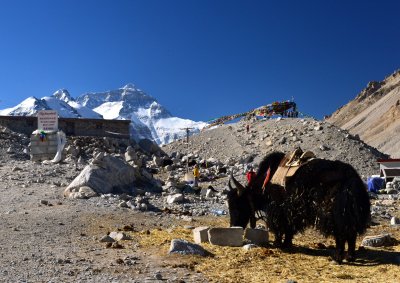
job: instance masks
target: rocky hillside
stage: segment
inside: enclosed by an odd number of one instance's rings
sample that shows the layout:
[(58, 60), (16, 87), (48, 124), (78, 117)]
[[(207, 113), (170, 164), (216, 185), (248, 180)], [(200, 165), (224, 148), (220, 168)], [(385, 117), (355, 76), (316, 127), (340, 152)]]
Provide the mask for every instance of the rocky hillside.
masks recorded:
[[(266, 154), (276, 150), (287, 152), (293, 151), (296, 147), (300, 147), (304, 150), (312, 150), (319, 158), (336, 159), (352, 164), (360, 174), (365, 178), (370, 175), (379, 173), (379, 167), (376, 160), (386, 156), (380, 152), (347, 132), (327, 122), (308, 119), (287, 118), (289, 119), (278, 119), (251, 121), (243, 120), (234, 124), (224, 125), (204, 131), (200, 134), (192, 137), (187, 145), (184, 140), (166, 145), (162, 149), (170, 155), (179, 154), (192, 155), (198, 159), (218, 161), (226, 165), (234, 166), (240, 170), (250, 163), (257, 165)], [(246, 132), (246, 124), (250, 125), (250, 132)]]
[(400, 69), (380, 82), (374, 81), (369, 83), (365, 89), (353, 100), (339, 109), (330, 116), (327, 121), (334, 124), (343, 129), (347, 130), (353, 135), (358, 135), (363, 141), (394, 158), (400, 158), (400, 134), (399, 136), (400, 127)]

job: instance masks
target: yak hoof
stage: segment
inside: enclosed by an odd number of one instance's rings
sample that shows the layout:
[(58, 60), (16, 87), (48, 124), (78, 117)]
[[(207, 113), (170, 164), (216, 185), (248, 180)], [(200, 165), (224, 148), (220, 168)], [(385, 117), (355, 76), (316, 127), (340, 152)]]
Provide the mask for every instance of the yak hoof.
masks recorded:
[(355, 256), (352, 256), (348, 255), (346, 259), (348, 263), (349, 262), (355, 262), (356, 260)]
[(291, 249), (293, 246), (292, 242), (284, 242), (282, 246), (282, 248), (287, 249)]
[(337, 265), (341, 265), (343, 261), (343, 259), (339, 258), (338, 258), (335, 256), (331, 256), (330, 258), (332, 263)]
[(343, 263), (339, 261), (338, 261), (332, 257), (329, 259), (331, 259), (330, 262), (335, 265), (340, 265)]

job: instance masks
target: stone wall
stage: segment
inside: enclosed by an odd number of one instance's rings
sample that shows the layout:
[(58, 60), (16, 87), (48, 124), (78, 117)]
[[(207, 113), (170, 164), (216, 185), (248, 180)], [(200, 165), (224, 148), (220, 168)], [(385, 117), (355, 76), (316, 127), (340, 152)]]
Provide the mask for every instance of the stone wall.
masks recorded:
[[(116, 120), (94, 119), (61, 118), (59, 118), (58, 125), (59, 125), (59, 129), (66, 133), (67, 136), (93, 136), (108, 137), (129, 138), (130, 134), (129, 130), (130, 122), (129, 120)], [(37, 129), (37, 117), (29, 116), (0, 116), (0, 125), (4, 126), (15, 132), (23, 133), (29, 136), (34, 131)]]
[(46, 160), (50, 160), (54, 158), (57, 152), (57, 143), (58, 145), (57, 137), (57, 133), (47, 133), (43, 139), (41, 139), (39, 134), (31, 134), (31, 138), (30, 157), (32, 161)]

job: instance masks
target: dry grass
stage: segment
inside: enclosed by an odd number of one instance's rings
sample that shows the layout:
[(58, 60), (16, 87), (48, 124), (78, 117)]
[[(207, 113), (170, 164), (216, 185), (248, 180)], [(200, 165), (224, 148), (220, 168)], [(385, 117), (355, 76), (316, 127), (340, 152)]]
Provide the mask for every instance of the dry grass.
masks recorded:
[[(341, 265), (334, 264), (329, 258), (333, 251), (333, 240), (324, 238), (313, 230), (309, 230), (294, 239), (295, 248), (288, 252), (273, 248), (258, 248), (248, 251), (239, 248), (215, 246), (210, 244), (203, 244), (204, 248), (213, 253), (214, 257), (203, 258), (195, 256), (166, 256), (171, 240), (177, 238), (193, 241), (192, 230), (176, 228), (170, 230), (152, 229), (149, 234), (144, 232), (134, 233), (140, 240), (140, 244), (143, 249), (150, 249), (157, 250), (160, 256), (171, 262), (171, 267), (176, 266), (177, 258), (181, 266), (193, 269), (206, 275), (211, 282), (285, 282), (290, 279), (300, 282), (400, 282), (399, 266), (400, 262), (400, 246), (375, 249), (366, 249), (358, 251), (358, 260), (354, 263), (345, 263)], [(386, 226), (374, 226), (366, 233), (370, 235), (389, 231), (396, 239), (400, 239), (400, 230)], [(227, 227), (227, 218), (220, 217), (197, 222), (199, 225), (208, 225), (214, 227)]]

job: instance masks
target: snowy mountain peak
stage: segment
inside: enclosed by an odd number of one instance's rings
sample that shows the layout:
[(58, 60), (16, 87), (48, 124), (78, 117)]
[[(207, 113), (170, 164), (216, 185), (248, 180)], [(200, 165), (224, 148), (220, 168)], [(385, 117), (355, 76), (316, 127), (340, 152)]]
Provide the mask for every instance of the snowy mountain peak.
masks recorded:
[(9, 115), (30, 116), (34, 115), (40, 110), (50, 109), (57, 110), (59, 117), (70, 118), (114, 119), (131, 120), (131, 136), (136, 140), (146, 138), (154, 141), (159, 144), (165, 144), (181, 138), (185, 136), (186, 132), (181, 130), (181, 128), (189, 127), (194, 128), (190, 133), (195, 133), (200, 131), (207, 124), (203, 122), (197, 122), (172, 116), (169, 111), (154, 98), (139, 89), (133, 84), (127, 84), (123, 88), (97, 93), (86, 93), (81, 95), (74, 100), (66, 89), (61, 89), (57, 91), (51, 96), (38, 99), (34, 97), (30, 97), (18, 105), (12, 108), (0, 110), (0, 115)]
[(3, 109), (5, 110), (0, 110), (0, 115), (9, 116), (34, 116), (38, 111), (43, 110), (47, 110), (51, 109), (47, 104), (46, 102), (42, 100), (32, 96), (26, 99), (16, 106), (11, 108)]
[(68, 103), (70, 101), (74, 101), (74, 100), (69, 93), (68, 90), (64, 89), (61, 89), (54, 92), (52, 96), (58, 99)]
[(129, 90), (135, 91), (137, 90), (135, 85), (131, 83), (126, 84), (124, 87), (120, 88), (121, 89), (126, 90), (130, 89)]

